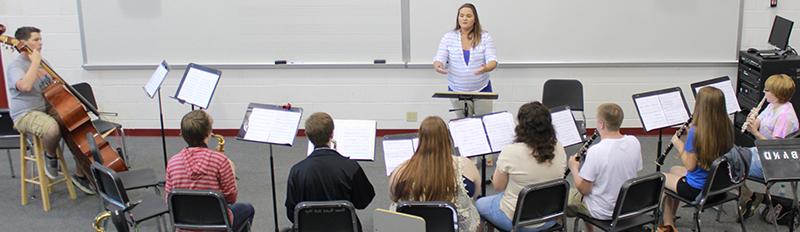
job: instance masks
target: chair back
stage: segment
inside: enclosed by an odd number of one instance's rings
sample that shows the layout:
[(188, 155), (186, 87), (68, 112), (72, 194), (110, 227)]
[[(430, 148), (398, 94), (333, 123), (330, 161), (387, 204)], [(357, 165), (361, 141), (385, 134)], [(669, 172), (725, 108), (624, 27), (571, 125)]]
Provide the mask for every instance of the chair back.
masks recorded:
[(320, 232), (324, 231), (329, 232), (354, 232), (359, 231), (358, 219), (353, 204), (347, 201), (305, 201), (296, 205), (295, 210), (295, 220), (294, 229), (298, 232)]
[(114, 171), (97, 162), (93, 162), (90, 168), (95, 181), (97, 192), (107, 205), (114, 206), (109, 210), (124, 209), (128, 205), (129, 199), (121, 180), (115, 173)]
[(455, 232), (457, 225), (457, 212), (455, 207), (451, 202), (437, 201), (430, 201), (426, 202), (400, 202), (397, 207), (397, 212), (414, 215), (421, 217), (426, 221), (426, 231), (449, 232)]
[(543, 90), (542, 104), (550, 108), (563, 105), (569, 106), (572, 110), (579, 111), (584, 111), (583, 87), (580, 81), (576, 80), (556, 79), (550, 79), (545, 82)]
[[(565, 216), (565, 210), (567, 206), (569, 191), (569, 184), (565, 179), (559, 178), (559, 179), (527, 186), (521, 190), (518, 196), (513, 218), (512, 222), (513, 230), (529, 225), (533, 225), (557, 218)], [(540, 199), (547, 199), (549, 200), (543, 201)]]
[(660, 207), (661, 199), (665, 178), (662, 173), (657, 172), (650, 174), (630, 179), (623, 184), (619, 193), (612, 218), (612, 225), (616, 225), (617, 221), (642, 215), (651, 211), (656, 212)]
[(732, 190), (737, 188), (745, 182), (738, 184), (733, 183), (729, 174), (729, 163), (726, 157), (722, 156), (714, 161), (711, 166), (709, 174), (706, 182), (700, 195), (700, 200), (699, 204), (703, 204), (708, 201), (709, 198), (714, 198), (718, 196), (723, 195)]
[(14, 123), (12, 117), (11, 118), (9, 109), (5, 108), (4, 109), (0, 109), (0, 136), (17, 135), (19, 135), (18, 131), (14, 128)]
[(168, 202), (169, 210), (173, 224), (177, 229), (196, 230), (212, 230), (231, 231), (231, 222), (228, 217), (227, 204), (222, 194), (216, 191), (202, 190), (175, 189), (168, 195)]
[(91, 86), (91, 85), (86, 82), (80, 82), (82, 83), (73, 84), (72, 87), (90, 103), (94, 108), (98, 108), (97, 104), (92, 87)]
[(86, 134), (87, 142), (89, 147), (90, 153), (92, 156), (95, 163), (98, 163), (103, 164), (102, 156), (100, 154), (98, 149), (97, 144), (93, 135), (90, 131), (89, 133)]

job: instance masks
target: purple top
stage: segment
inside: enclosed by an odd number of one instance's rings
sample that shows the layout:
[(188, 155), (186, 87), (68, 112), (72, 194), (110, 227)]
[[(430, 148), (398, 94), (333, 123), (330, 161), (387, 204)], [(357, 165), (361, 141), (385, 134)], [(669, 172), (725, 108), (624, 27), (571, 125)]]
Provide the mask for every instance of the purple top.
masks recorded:
[(470, 51), (471, 50), (463, 50), (464, 58), (466, 64), (469, 65)]

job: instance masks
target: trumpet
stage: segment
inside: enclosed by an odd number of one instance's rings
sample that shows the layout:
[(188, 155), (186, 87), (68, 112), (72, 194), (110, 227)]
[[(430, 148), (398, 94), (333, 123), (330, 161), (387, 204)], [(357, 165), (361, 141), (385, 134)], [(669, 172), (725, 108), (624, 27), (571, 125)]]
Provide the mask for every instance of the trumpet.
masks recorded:
[(757, 116), (763, 105), (766, 100), (766, 96), (762, 98), (762, 99), (756, 107), (752, 108), (746, 119), (747, 119), (742, 125), (742, 127), (740, 133), (744, 133), (747, 129), (749, 125), (749, 121)]

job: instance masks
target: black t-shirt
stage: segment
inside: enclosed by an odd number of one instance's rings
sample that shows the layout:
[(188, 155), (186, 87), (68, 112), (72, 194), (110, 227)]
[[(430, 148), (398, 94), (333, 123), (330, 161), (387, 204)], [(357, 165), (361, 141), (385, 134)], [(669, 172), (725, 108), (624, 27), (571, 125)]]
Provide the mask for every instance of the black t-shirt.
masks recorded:
[(287, 190), (285, 203), (287, 216), (290, 221), (294, 222), (294, 209), (297, 204), (304, 201), (321, 201), (344, 200), (349, 201), (358, 209), (365, 209), (375, 196), (374, 188), (358, 163), (343, 156), (333, 149), (315, 149), (307, 158), (294, 165), (290, 171), (287, 183)]

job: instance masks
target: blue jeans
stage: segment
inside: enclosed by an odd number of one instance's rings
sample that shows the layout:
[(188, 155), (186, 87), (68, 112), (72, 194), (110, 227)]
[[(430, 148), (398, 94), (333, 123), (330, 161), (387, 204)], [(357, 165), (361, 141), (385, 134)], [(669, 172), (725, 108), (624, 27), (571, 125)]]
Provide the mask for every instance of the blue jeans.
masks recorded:
[(235, 231), (240, 229), (246, 222), (250, 222), (252, 226), (252, 220), (254, 216), (254, 208), (251, 204), (247, 203), (236, 203), (228, 205), (233, 214), (233, 219), (232, 226)]
[[(500, 208), (500, 202), (503, 196), (503, 192), (501, 192), (496, 194), (483, 197), (476, 201), (476, 207), (481, 217), (491, 223), (498, 228), (505, 231), (511, 231), (512, 227), (512, 220), (506, 216), (506, 215)], [(534, 232), (549, 228), (556, 224), (554, 221), (549, 221), (538, 227), (525, 227), (520, 231), (530, 232)]]
[(753, 148), (750, 148), (751, 154), (751, 160), (749, 170), (749, 176), (764, 180), (763, 174), (763, 170), (762, 166), (758, 153), (757, 149), (755, 147), (751, 147)]

